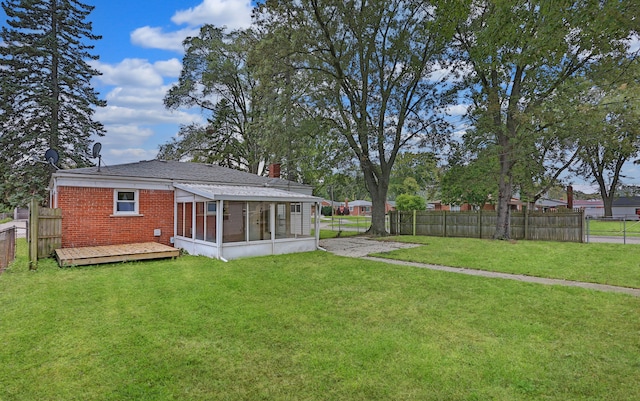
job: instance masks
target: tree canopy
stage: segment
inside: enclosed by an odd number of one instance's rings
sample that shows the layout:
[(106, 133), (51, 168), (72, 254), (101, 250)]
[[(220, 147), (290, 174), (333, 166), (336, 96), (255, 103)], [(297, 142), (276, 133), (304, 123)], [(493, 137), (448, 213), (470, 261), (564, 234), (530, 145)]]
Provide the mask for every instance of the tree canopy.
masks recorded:
[(307, 100), (308, 105), (334, 124), (333, 129), (348, 146), (358, 162), (373, 204), (371, 234), (385, 234), (384, 213), (391, 171), (400, 150), (412, 146), (423, 146), (443, 134), (445, 125), (438, 111), (445, 103), (446, 94), (440, 82), (428, 76), (439, 67), (438, 61), (453, 32), (455, 17), (459, 15), (456, 4), (444, 1), (358, 1), (304, 0), (300, 2), (268, 0), (259, 8), (257, 22), (268, 31), (278, 33), (278, 38), (288, 38), (294, 44), (292, 62), (295, 68), (307, 71), (312, 84)]
[[(545, 143), (544, 131), (537, 126), (536, 115), (545, 104), (569, 87), (564, 84), (585, 72), (589, 67), (605, 58), (618, 59), (627, 57), (628, 39), (636, 26), (637, 2), (551, 1), (535, 1), (477, 0), (468, 2), (468, 17), (457, 27), (454, 42), (450, 48), (452, 61), (458, 67), (469, 71), (460, 86), (461, 91), (467, 93), (472, 104), (470, 112), (477, 133), (489, 139), (497, 149), (499, 172), (497, 203), (498, 217), (494, 238), (509, 238), (509, 202), (514, 190), (514, 179), (519, 165), (531, 159), (533, 149)], [(543, 151), (536, 155), (546, 155)]]
[(577, 114), (581, 117), (575, 128), (581, 132), (579, 140), (580, 145), (579, 162), (575, 169), (578, 174), (596, 183), (604, 203), (605, 216), (611, 217), (613, 201), (619, 186), (623, 183), (622, 168), (625, 163), (637, 157), (640, 152), (640, 96), (640, 75), (639, 60), (630, 60), (618, 74), (598, 74), (597, 81), (587, 79), (583, 85), (588, 87), (582, 99), (582, 105)]

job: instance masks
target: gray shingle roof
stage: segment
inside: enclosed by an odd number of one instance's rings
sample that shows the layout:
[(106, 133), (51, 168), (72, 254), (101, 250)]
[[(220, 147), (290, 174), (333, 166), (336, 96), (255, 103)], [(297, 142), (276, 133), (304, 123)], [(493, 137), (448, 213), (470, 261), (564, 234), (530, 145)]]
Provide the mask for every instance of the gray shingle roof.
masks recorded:
[(310, 188), (310, 186), (277, 178), (265, 177), (216, 165), (186, 162), (154, 160), (110, 166), (102, 166), (98, 172), (98, 167), (91, 167), (57, 171), (54, 175), (66, 176), (71, 175), (113, 177), (128, 177), (158, 179), (164, 179), (177, 182), (260, 186), (271, 186), (281, 188)]
[(640, 207), (640, 197), (636, 196), (632, 196), (634, 197), (626, 197), (614, 198), (612, 206), (615, 207)]

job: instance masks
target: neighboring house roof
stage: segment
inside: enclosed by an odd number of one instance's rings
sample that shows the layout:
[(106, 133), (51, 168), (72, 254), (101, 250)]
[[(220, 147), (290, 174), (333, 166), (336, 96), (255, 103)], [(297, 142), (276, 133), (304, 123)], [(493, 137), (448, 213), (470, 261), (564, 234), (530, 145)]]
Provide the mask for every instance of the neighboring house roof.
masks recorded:
[(613, 200), (613, 202), (612, 206), (615, 207), (640, 207), (640, 197), (636, 196), (632, 197), (620, 197)]
[(567, 202), (566, 201), (550, 199), (538, 199), (540, 200), (536, 201), (535, 205), (539, 207), (550, 207), (567, 206)]
[(298, 188), (311, 188), (310, 186), (282, 179), (265, 177), (233, 169), (211, 164), (157, 160), (152, 160), (111, 166), (91, 167), (57, 171), (52, 176), (57, 177), (110, 177), (152, 179), (169, 180), (175, 182), (257, 186), (275, 187), (283, 189)]
[(354, 201), (347, 202), (350, 207), (372, 206), (372, 202), (363, 200), (356, 200)]
[(574, 200), (573, 202), (573, 206), (577, 208), (603, 208), (604, 204), (602, 200), (598, 200), (596, 199), (594, 200)]
[(291, 202), (314, 201), (319, 201), (321, 198), (303, 194), (265, 187), (235, 186), (195, 184), (174, 184), (174, 187), (199, 196), (212, 200), (231, 200), (254, 201), (270, 201)]

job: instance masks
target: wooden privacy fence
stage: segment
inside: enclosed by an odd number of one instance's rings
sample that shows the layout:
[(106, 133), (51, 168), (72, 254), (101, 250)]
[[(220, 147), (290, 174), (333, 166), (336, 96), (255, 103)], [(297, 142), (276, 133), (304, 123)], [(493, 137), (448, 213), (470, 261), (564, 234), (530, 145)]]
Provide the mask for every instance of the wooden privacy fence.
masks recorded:
[(62, 216), (61, 209), (48, 208), (40, 207), (34, 199), (30, 205), (30, 210), (28, 230), (29, 252), (30, 268), (34, 270), (37, 266), (37, 259), (51, 256), (55, 249), (61, 248), (62, 230)]
[[(497, 219), (497, 212), (487, 211), (457, 212), (443, 211), (392, 211), (390, 215), (390, 233), (396, 235), (414, 235), (475, 238), (492, 238), (495, 231)], [(549, 241), (583, 242), (584, 234), (584, 217), (583, 212), (511, 212), (510, 226), (511, 225), (510, 235), (511, 239), (519, 239)]]
[(0, 272), (7, 268), (10, 263), (15, 259), (16, 239), (16, 227), (12, 227), (7, 229), (0, 231)]

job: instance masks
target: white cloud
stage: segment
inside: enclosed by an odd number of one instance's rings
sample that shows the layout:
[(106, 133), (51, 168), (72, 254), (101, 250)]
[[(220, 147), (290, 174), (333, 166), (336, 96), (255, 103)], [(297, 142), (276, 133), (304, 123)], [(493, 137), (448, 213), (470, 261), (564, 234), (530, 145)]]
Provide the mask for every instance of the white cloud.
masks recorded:
[(469, 105), (459, 104), (457, 105), (450, 105), (445, 108), (445, 112), (449, 115), (454, 116), (462, 116), (466, 114), (469, 107)]
[(632, 53), (638, 52), (640, 49), (640, 35), (636, 34), (634, 34), (628, 40), (630, 48), (629, 47), (629, 52)]
[(165, 110), (163, 100), (170, 86), (145, 87), (117, 86), (113, 88), (105, 97), (109, 105), (125, 107), (142, 108), (152, 108), (160, 110)]
[(199, 26), (205, 24), (212, 24), (220, 27), (225, 26), (231, 30), (248, 28), (251, 23), (251, 13), (253, 8), (250, 1), (244, 0), (205, 0), (200, 4), (192, 8), (177, 11), (171, 19), (174, 24), (179, 25), (187, 24), (188, 27), (173, 31), (159, 27), (145, 26), (135, 29), (130, 35), (132, 44), (145, 48), (149, 48), (173, 51), (183, 53), (183, 41), (188, 37), (193, 37), (199, 34)]
[(599, 192), (599, 190), (598, 186), (594, 185), (584, 184), (573, 184), (572, 187), (574, 191), (578, 191), (587, 194), (594, 194)]
[(114, 145), (121, 145), (125, 143), (129, 146), (139, 146), (146, 140), (154, 134), (152, 129), (143, 127), (133, 124), (123, 124), (117, 123), (115, 124), (109, 124), (105, 125), (107, 132), (107, 134), (99, 140), (105, 147), (109, 147), (111, 151), (115, 150)]
[[(101, 76), (95, 78), (105, 85), (117, 85), (139, 87), (156, 87), (164, 84), (163, 76), (168, 71), (168, 67), (174, 59), (159, 63), (152, 64), (146, 59), (126, 58), (116, 65), (97, 62), (93, 62), (92, 66), (101, 72)], [(172, 72), (172, 78), (174, 73)]]
[(161, 109), (138, 108), (126, 107), (112, 105), (96, 110), (95, 117), (104, 124), (128, 124), (145, 125), (168, 124), (188, 124), (192, 122), (196, 122), (201, 120), (200, 116), (181, 111), (173, 111)]
[(461, 81), (465, 77), (469, 75), (473, 74), (473, 69), (471, 65), (466, 65), (456, 66), (450, 65), (446, 66), (437, 62), (433, 65), (431, 73), (427, 75), (427, 79), (434, 82), (444, 82), (453, 83)]
[(119, 164), (137, 162), (143, 160), (152, 160), (156, 158), (158, 151), (157, 149), (128, 148), (124, 149), (110, 149), (102, 158), (108, 158), (110, 165), (114, 165)]
[(133, 31), (130, 36), (132, 44), (145, 48), (149, 48), (182, 52), (184, 48), (182, 44), (185, 38), (197, 36), (199, 33), (199, 29), (193, 28), (186, 28), (170, 32), (164, 32), (162, 28), (145, 26)]
[(177, 58), (173, 58), (168, 60), (162, 61), (158, 61), (153, 64), (156, 70), (161, 74), (166, 77), (170, 77), (177, 78), (179, 77), (182, 70), (182, 63)]
[(186, 24), (190, 26), (195, 26), (208, 23), (218, 26), (225, 26), (231, 30), (245, 28), (249, 27), (251, 23), (251, 13), (253, 8), (250, 1), (246, 0), (204, 0), (200, 5), (184, 10), (177, 11), (171, 19), (176, 24)]

